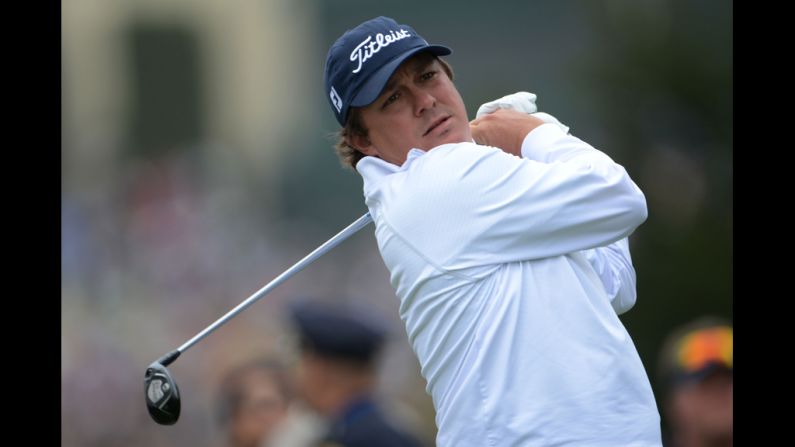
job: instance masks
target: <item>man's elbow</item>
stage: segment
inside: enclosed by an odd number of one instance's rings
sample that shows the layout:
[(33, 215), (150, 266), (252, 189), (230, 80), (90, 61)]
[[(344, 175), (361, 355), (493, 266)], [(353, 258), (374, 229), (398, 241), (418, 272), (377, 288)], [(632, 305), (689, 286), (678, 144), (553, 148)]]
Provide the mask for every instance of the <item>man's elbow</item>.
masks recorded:
[(635, 189), (631, 195), (630, 206), (630, 213), (635, 227), (639, 226), (647, 220), (648, 216), (648, 211), (645, 196), (636, 186)]
[(645, 222), (648, 216), (648, 211), (645, 197), (642, 191), (627, 177), (617, 184), (617, 193), (621, 200), (621, 215), (625, 225), (633, 230)]
[(617, 220), (615, 221), (623, 231), (629, 231), (621, 236), (624, 237), (631, 233), (636, 228), (646, 221), (648, 214), (647, 204), (645, 196), (638, 186), (634, 183), (625, 170), (621, 169), (620, 172), (616, 173), (608, 178), (608, 189), (602, 191), (602, 197), (609, 199), (612, 206), (612, 214)]

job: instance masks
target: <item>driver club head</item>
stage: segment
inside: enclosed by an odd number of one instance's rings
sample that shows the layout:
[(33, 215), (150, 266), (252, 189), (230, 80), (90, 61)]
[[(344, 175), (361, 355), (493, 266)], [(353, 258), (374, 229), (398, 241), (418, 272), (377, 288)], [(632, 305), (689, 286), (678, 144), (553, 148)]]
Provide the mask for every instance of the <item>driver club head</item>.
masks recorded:
[(146, 371), (144, 380), (145, 392), (145, 398), (148, 411), (153, 420), (159, 424), (164, 425), (172, 425), (177, 422), (180, 415), (181, 403), (179, 390), (176, 383), (165, 366), (159, 360), (150, 364)]

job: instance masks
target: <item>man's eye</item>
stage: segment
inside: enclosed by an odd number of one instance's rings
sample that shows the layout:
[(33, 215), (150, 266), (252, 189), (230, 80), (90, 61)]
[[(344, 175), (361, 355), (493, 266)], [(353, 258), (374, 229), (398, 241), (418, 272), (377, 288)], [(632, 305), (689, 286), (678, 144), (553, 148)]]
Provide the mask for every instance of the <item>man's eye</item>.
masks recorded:
[(435, 71), (432, 71), (422, 74), (421, 78), (423, 81), (428, 80), (432, 78), (436, 75), (437, 72)]
[(384, 107), (385, 107), (397, 100), (399, 98), (400, 94), (396, 92), (387, 98), (383, 106)]

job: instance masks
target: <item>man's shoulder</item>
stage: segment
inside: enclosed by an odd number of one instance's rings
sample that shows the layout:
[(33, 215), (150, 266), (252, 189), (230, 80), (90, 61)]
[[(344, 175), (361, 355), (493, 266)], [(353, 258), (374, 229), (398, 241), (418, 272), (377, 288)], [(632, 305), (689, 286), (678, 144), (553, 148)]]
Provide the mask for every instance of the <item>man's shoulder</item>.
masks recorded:
[(358, 446), (373, 446), (380, 445), (393, 447), (415, 447), (420, 445), (416, 439), (409, 433), (399, 429), (377, 411), (369, 414), (365, 415), (349, 424), (344, 432), (338, 438), (332, 439), (345, 445)]
[(443, 144), (425, 152), (419, 150), (409, 156), (408, 161), (407, 170), (428, 169), (432, 169), (438, 175), (445, 172), (455, 173), (459, 167), (463, 166), (470, 165), (493, 153), (502, 151), (493, 147), (480, 145), (473, 142), (460, 142)]
[(343, 419), (339, 420), (332, 426), (327, 440), (347, 446), (374, 446), (378, 445), (394, 447), (409, 447), (420, 446), (411, 434), (400, 429), (384, 416), (380, 409), (373, 404), (368, 403), (363, 405)]

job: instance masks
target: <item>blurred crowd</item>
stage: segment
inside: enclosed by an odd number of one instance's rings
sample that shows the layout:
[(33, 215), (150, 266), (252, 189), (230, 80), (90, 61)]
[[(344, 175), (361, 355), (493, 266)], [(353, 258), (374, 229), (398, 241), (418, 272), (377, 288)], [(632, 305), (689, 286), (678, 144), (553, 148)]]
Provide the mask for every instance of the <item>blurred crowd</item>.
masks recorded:
[[(62, 200), (62, 282), (61, 411), (63, 445), (97, 446), (130, 445), (218, 445), (226, 435), (217, 421), (215, 387), (232, 366), (268, 357), (284, 362), (298, 355), (288, 309), (290, 304), (305, 296), (322, 296), (340, 305), (353, 304), (379, 309), (385, 328), (394, 331), (402, 326), (397, 316), (397, 305), (371, 235), (363, 230), (268, 295), (197, 345), (170, 367), (183, 393), (183, 415), (175, 427), (162, 428), (149, 419), (143, 399), (143, 377), (145, 366), (189, 339), (334, 234), (337, 230), (295, 221), (288, 224), (274, 218), (271, 226), (256, 224), (263, 221), (262, 209), (234, 192), (200, 187), (205, 177), (190, 157), (171, 156), (141, 164), (121, 189), (87, 198), (64, 189)], [(383, 361), (387, 366), (374, 387), (380, 395), (393, 396), (391, 409), (413, 423), (422, 437), (434, 438), (433, 412), (415, 361), (405, 338), (397, 336), (385, 343)], [(92, 365), (92, 375), (83, 373), (86, 364)]]

